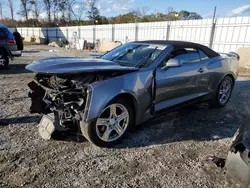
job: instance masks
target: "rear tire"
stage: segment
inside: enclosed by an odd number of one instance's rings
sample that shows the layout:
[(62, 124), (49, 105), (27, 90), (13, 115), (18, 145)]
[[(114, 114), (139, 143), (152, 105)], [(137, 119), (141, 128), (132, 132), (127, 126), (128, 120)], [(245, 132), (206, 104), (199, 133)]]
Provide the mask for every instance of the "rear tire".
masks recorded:
[[(116, 144), (124, 138), (127, 134), (129, 130), (132, 126), (134, 119), (133, 109), (132, 109), (131, 105), (122, 98), (116, 98), (111, 101), (106, 107), (97, 119), (94, 121), (86, 123), (81, 121), (80, 125), (83, 136), (89, 141), (97, 146), (102, 147), (108, 147), (112, 146)], [(115, 107), (116, 115), (113, 116), (111, 109), (114, 105)], [(106, 134), (107, 136), (104, 135)]]
[(228, 76), (226, 76), (221, 82), (218, 87), (216, 93), (216, 95), (210, 100), (209, 101), (210, 106), (212, 107), (216, 107), (218, 108), (226, 106), (226, 105), (230, 99), (232, 93), (233, 87), (234, 86), (232, 78)]
[(0, 70), (5, 69), (7, 68), (9, 64), (9, 60), (8, 56), (4, 55), (3, 54), (0, 58), (0, 59), (2, 62), (0, 64)]

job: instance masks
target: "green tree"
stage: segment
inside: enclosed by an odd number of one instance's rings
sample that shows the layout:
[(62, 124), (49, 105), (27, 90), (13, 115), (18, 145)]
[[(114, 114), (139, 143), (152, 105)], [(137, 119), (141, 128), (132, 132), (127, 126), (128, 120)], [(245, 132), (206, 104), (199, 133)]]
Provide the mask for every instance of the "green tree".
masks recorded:
[(181, 20), (187, 20), (198, 19), (202, 19), (202, 17), (198, 14), (194, 12), (189, 12), (185, 10), (183, 10), (179, 12), (179, 14), (178, 18)]
[(94, 25), (95, 23), (95, 21), (98, 20), (99, 22), (100, 18), (100, 13), (97, 7), (96, 6), (96, 0), (87, 0), (87, 7), (89, 7), (89, 10), (87, 12), (87, 16), (93, 23)]

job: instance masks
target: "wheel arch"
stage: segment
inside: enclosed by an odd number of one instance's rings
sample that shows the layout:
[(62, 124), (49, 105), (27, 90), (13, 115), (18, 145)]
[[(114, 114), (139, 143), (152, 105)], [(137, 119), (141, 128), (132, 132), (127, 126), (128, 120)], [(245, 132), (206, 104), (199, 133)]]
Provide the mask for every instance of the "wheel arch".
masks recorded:
[(13, 59), (13, 58), (10, 51), (8, 50), (10, 49), (5, 48), (7, 47), (1, 46), (0, 49), (1, 54), (5, 55), (11, 58), (12, 61)]
[(236, 79), (235, 78), (233, 74), (234, 73), (227, 73), (220, 81), (219, 83), (221, 83), (221, 82), (224, 78), (228, 76), (229, 77), (232, 79), (233, 83), (233, 87), (234, 87)]
[(111, 101), (118, 98), (122, 98), (127, 100), (132, 106), (131, 106), (133, 110), (134, 116), (134, 121), (135, 123), (137, 112), (137, 110), (138, 104), (136, 99), (132, 94), (128, 93), (121, 93), (117, 95), (112, 99), (111, 100)]
[(227, 77), (227, 76), (231, 78), (233, 82), (233, 87), (234, 87), (236, 79), (233, 73), (229, 72), (230, 73), (225, 74), (220, 80), (217, 85), (216, 90), (216, 92), (221, 83), (224, 78)]

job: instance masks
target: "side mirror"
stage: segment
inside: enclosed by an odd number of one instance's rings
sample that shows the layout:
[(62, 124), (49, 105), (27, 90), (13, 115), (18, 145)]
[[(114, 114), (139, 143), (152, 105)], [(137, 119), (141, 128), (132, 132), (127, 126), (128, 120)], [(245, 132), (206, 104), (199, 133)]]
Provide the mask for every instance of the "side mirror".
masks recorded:
[(180, 60), (171, 58), (171, 59), (168, 60), (165, 65), (162, 69), (165, 70), (170, 67), (179, 67), (183, 64), (182, 63)]
[(182, 64), (180, 60), (171, 58), (172, 59), (170, 59), (166, 62), (166, 66), (169, 67), (180, 67)]

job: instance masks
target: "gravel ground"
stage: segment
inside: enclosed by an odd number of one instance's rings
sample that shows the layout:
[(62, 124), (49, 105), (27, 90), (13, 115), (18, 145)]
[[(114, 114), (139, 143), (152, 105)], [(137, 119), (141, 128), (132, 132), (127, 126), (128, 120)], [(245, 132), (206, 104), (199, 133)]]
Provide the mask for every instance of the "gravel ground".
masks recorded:
[[(38, 136), (38, 123), (41, 117), (35, 114), (29, 114), (30, 99), (26, 96), (28, 92), (27, 83), (33, 79), (34, 74), (25, 72), (24, 66), (36, 58), (54, 55), (68, 55), (75, 52), (70, 51), (48, 52), (51, 48), (39, 46), (27, 46), (21, 58), (17, 58), (13, 61), (8, 69), (0, 72), (0, 187), (75, 187), (192, 187), (225, 187), (224, 176), (224, 171), (213, 166), (206, 165), (201, 162), (203, 156), (211, 154), (222, 157), (226, 157), (231, 138), (239, 125), (243, 122), (245, 116), (250, 112), (250, 72), (245, 71), (243, 76), (238, 79), (231, 99), (227, 106), (221, 109), (212, 109), (206, 104), (193, 105), (169, 114), (163, 114), (139, 126), (120, 144), (111, 149), (97, 148), (83, 139), (77, 142), (76, 136), (70, 134), (64, 139), (45, 141)], [(76, 55), (87, 55), (87, 53), (80, 52)]]

